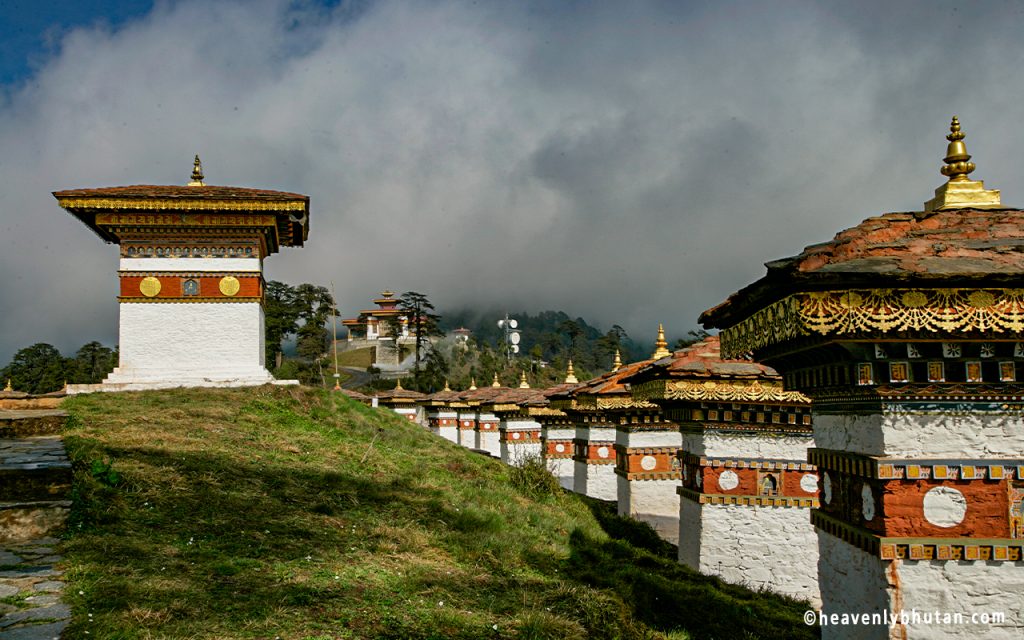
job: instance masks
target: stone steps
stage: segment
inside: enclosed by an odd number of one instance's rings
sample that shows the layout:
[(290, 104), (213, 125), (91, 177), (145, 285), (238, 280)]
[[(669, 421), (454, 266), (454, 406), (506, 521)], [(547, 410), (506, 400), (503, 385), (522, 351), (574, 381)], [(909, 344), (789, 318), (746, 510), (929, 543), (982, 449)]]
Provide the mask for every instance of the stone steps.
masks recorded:
[(68, 415), (65, 411), (56, 409), (40, 409), (38, 410), (0, 410), (0, 439), (19, 438), (36, 435), (59, 434), (67, 422)]
[(70, 497), (72, 478), (72, 470), (59, 433), (66, 423), (67, 413), (59, 410), (48, 409), (44, 410), (0, 410), (0, 541), (5, 543), (25, 541), (50, 535), (64, 527), (71, 506)]

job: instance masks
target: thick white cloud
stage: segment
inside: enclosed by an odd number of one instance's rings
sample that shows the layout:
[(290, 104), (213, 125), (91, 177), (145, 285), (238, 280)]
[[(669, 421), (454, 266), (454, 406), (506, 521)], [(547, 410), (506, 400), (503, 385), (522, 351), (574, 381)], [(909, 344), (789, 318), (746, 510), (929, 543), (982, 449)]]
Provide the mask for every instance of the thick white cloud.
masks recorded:
[(877, 212), (919, 208), (937, 185), (949, 115), (959, 113), (982, 177), (1011, 203), (1024, 203), (1017, 153), (1022, 104), (1017, 78), (1024, 48), (1013, 28), (1015, 7), (941, 4), (858, 6), (840, 13), (810, 4), (660, 3), (376, 2), (354, 11), (294, 3), (201, 1), (160, 4), (150, 15), (114, 32), (95, 26), (66, 33), (57, 52), (22, 86), (9, 88), (0, 112), (0, 338), (0, 363), (20, 346), (46, 340), (68, 350), (92, 339), (116, 341), (116, 252), (57, 207), (49, 192), (65, 188), (187, 181), (192, 153), (201, 153), (209, 182), (305, 192), (313, 199), (310, 244), (268, 259), (268, 276), (294, 283), (335, 281), (342, 313), (353, 313), (384, 287), (425, 292), (443, 309), (466, 305), (561, 309), (648, 338), (659, 320), (678, 335), (695, 326), (698, 313), (763, 273), (763, 261), (789, 255)]

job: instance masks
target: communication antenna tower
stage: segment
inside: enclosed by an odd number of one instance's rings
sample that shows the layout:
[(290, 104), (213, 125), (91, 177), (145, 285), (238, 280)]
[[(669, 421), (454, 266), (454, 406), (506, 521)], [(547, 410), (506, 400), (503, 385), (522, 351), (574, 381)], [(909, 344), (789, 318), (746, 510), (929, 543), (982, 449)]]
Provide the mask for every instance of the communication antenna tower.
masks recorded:
[(510, 362), (515, 354), (519, 353), (520, 349), (519, 344), (521, 340), (520, 331), (517, 329), (518, 325), (518, 321), (512, 318), (506, 313), (504, 318), (497, 321), (497, 326), (504, 330), (503, 348), (507, 358)]

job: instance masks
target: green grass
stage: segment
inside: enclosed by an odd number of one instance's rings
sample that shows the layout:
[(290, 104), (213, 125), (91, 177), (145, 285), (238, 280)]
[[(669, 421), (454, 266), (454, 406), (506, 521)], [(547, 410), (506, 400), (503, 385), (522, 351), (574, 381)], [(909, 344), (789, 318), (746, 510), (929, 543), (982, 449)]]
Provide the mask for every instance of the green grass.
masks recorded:
[(356, 349), (338, 352), (338, 360), (339, 366), (343, 366), (356, 367), (364, 369), (372, 365), (374, 361), (375, 347), (368, 347), (366, 348)]
[(244, 390), (195, 390), (78, 396), (64, 403), (73, 417), (65, 439), (75, 468), (74, 507), (64, 546), (68, 600), (74, 612), (67, 638), (407, 638), (640, 639), (817, 637), (799, 620), (805, 604), (724, 584), (681, 567), (649, 528), (617, 518), (606, 506), (568, 494), (538, 490), (536, 482), (516, 480), (503, 464), (459, 448), (385, 411), (367, 408), (339, 395), (307, 388), (265, 388)]

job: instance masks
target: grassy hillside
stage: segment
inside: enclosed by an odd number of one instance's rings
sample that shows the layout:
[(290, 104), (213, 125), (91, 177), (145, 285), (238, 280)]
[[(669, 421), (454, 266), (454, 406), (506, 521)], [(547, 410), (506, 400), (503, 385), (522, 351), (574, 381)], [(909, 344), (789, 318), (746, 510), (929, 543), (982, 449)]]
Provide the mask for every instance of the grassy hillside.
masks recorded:
[(719, 583), (679, 567), (647, 530), (609, 515), (607, 508), (561, 492), (530, 498), (501, 463), (466, 451), (388, 413), (354, 404), (339, 394), (308, 389), (264, 388), (82, 395), (64, 403), (73, 416), (66, 441), (75, 465), (75, 505), (65, 550), (68, 584), (66, 595), (75, 612), (68, 638), (651, 638), (811, 638), (800, 620), (804, 605)]

